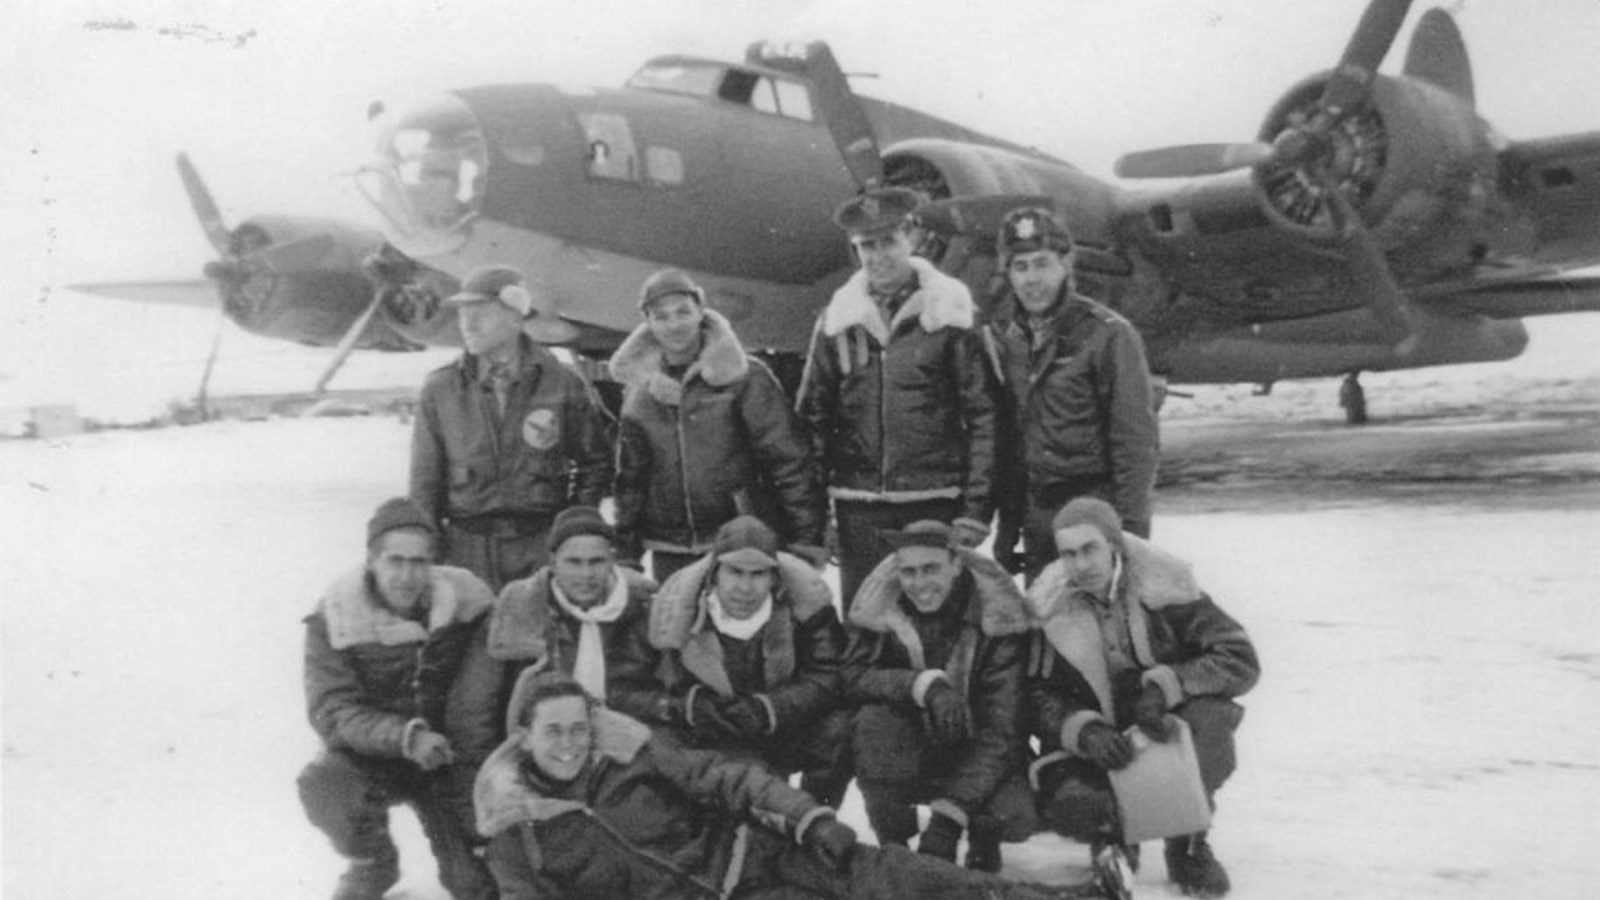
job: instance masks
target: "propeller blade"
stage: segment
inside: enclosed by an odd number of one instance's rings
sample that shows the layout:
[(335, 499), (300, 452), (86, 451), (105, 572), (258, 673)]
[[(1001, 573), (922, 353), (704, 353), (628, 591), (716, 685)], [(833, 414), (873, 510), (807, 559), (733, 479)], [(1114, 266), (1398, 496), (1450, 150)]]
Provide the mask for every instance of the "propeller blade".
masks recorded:
[(1444, 9), (1434, 8), (1424, 13), (1413, 32), (1403, 69), (1406, 76), (1434, 84), (1470, 104), (1475, 104), (1474, 82), (1466, 46), (1453, 17)]
[(1260, 165), (1273, 159), (1273, 146), (1262, 143), (1216, 143), (1180, 145), (1126, 154), (1115, 161), (1114, 172), (1119, 177), (1133, 179), (1194, 177), (1218, 174), (1240, 168)]
[(230, 253), (230, 233), (212, 196), (186, 153), (180, 153), (176, 158), (176, 166), (191, 205), (210, 244), (220, 255)]
[(322, 265), (336, 246), (332, 236), (326, 233), (320, 233), (281, 244), (270, 244), (260, 249), (246, 253), (243, 259), (258, 262), (270, 271), (280, 275), (315, 269)]
[(1416, 338), (1407, 315), (1405, 296), (1395, 280), (1376, 238), (1361, 220), (1355, 208), (1338, 188), (1329, 182), (1323, 181), (1324, 192), (1341, 233), (1356, 286), (1366, 296), (1368, 304), (1385, 337), (1394, 347), (1398, 355), (1405, 356), (1415, 346)]
[(379, 308), (386, 291), (380, 287), (373, 291), (373, 299), (343, 335), (335, 348), (333, 356), (317, 380), (313, 389), (313, 393), (320, 395), (354, 349), (358, 340)]
[(1374, 74), (1393, 43), (1409, 11), (1411, 0), (1371, 0), (1322, 94), (1321, 107), (1335, 117), (1351, 106), (1364, 100)]

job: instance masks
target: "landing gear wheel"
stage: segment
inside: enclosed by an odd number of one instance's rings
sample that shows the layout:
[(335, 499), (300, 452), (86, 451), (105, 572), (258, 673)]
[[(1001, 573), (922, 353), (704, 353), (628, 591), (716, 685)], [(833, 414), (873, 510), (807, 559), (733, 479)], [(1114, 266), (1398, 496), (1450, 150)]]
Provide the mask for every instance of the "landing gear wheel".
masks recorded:
[(1347, 425), (1362, 425), (1368, 422), (1367, 406), (1364, 389), (1359, 382), (1359, 372), (1351, 372), (1342, 382), (1339, 393), (1339, 404), (1345, 411)]

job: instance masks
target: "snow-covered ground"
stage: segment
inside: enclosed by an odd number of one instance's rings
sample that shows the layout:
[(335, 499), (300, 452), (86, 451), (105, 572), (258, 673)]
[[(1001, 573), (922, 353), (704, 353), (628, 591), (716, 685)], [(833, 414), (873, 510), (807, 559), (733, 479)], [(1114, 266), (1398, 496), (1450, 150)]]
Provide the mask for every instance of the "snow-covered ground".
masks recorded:
[[(299, 810), (292, 779), (316, 749), (300, 690), (300, 619), (326, 581), (361, 558), (362, 525), (373, 506), (402, 487), (409, 427), (391, 418), (222, 424), (151, 432), (103, 432), (56, 442), (0, 442), (0, 588), (4, 594), (4, 885), (8, 897), (284, 898), (325, 896), (341, 864)], [(1253, 632), (1266, 668), (1240, 735), (1240, 772), (1221, 794), (1214, 843), (1233, 874), (1239, 900), (1305, 898), (1585, 897), (1600, 881), (1600, 579), (1600, 496), (1584, 487), (1545, 510), (1537, 494), (1510, 506), (1447, 496), (1344, 496), (1338, 505), (1297, 504), (1287, 513), (1255, 496), (1226, 513), (1162, 515), (1160, 542), (1197, 562), (1203, 582)], [(1047, 835), (1008, 850), (1008, 873), (1052, 880), (1078, 878), (1083, 851)], [(401, 814), (408, 897), (441, 898), (415, 825)], [(1166, 896), (1159, 851), (1148, 853), (1142, 894)], [(867, 833), (854, 795), (845, 816)]]

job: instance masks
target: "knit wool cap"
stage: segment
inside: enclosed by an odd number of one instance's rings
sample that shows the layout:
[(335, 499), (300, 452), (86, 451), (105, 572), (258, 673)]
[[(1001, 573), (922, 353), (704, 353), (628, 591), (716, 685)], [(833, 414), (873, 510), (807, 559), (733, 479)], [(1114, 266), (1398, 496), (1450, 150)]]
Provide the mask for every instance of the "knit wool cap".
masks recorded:
[(1058, 533), (1064, 529), (1080, 525), (1094, 526), (1114, 548), (1121, 549), (1123, 545), (1121, 519), (1113, 507), (1104, 500), (1091, 497), (1080, 497), (1067, 502), (1052, 520), (1052, 533)]
[(436, 526), (429, 515), (410, 499), (397, 497), (384, 501), (377, 509), (369, 521), (367, 527), (367, 541), (369, 547), (373, 546), (379, 538), (390, 531), (403, 528), (411, 528), (423, 530), (432, 535), (437, 535)]
[(562, 545), (570, 538), (586, 535), (601, 536), (611, 543), (615, 543), (615, 533), (611, 525), (605, 521), (598, 509), (590, 506), (574, 506), (561, 511), (554, 519), (547, 540), (548, 549), (553, 554), (559, 551)]
[(712, 551), (718, 562), (751, 567), (777, 568), (778, 538), (774, 531), (757, 517), (744, 514), (726, 523), (718, 530)]
[(705, 295), (702, 288), (680, 269), (668, 268), (656, 272), (645, 281), (641, 289), (639, 304), (640, 310), (647, 311), (651, 304), (657, 300), (676, 295), (690, 296), (703, 306), (705, 302)]

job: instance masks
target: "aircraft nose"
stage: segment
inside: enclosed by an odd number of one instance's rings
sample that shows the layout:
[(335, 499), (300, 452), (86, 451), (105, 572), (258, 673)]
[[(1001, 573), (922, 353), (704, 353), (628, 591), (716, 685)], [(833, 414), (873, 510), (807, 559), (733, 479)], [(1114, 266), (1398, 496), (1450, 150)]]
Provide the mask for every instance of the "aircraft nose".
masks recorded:
[(469, 225), (481, 210), (488, 171), (487, 145), (476, 115), (464, 100), (453, 94), (440, 94), (392, 108), (374, 103), (375, 159), (357, 173), (357, 186), (383, 217), (392, 242), (414, 254), (427, 255), (425, 251), (446, 252), (464, 240)]

